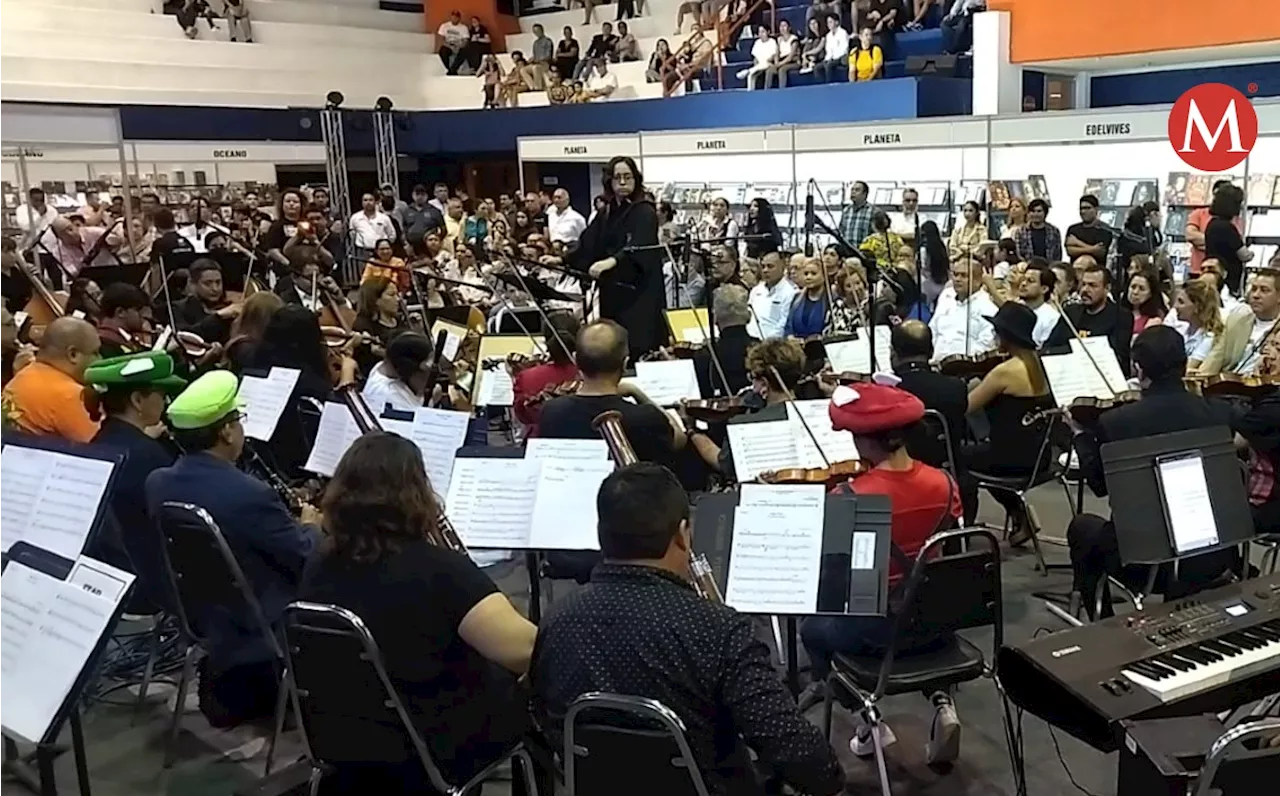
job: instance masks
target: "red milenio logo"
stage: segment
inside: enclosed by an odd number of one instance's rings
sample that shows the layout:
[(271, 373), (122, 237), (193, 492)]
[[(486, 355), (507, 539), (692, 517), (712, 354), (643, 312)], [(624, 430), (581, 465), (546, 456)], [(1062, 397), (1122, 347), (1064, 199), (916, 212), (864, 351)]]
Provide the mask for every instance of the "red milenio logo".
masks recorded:
[(1257, 141), (1259, 124), (1255, 110), (1247, 97), (1233, 86), (1217, 83), (1208, 83), (1194, 86), (1179, 97), (1170, 112), (1168, 122), (1168, 137), (1177, 155), (1189, 166), (1200, 171), (1214, 173), (1226, 172), (1238, 166), (1245, 160)]

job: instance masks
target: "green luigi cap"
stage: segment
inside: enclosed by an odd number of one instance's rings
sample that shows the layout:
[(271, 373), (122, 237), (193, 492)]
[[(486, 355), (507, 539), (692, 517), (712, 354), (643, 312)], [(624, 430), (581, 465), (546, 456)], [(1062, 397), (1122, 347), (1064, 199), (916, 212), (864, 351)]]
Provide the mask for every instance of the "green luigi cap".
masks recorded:
[(87, 369), (84, 376), (85, 383), (99, 392), (120, 388), (150, 388), (164, 391), (170, 394), (178, 394), (188, 383), (174, 374), (174, 361), (167, 353), (148, 351), (99, 360)]
[(241, 407), (238, 397), (239, 382), (234, 374), (225, 370), (215, 370), (201, 376), (193, 382), (174, 399), (168, 409), (169, 424), (173, 429), (186, 430), (198, 429), (211, 426)]

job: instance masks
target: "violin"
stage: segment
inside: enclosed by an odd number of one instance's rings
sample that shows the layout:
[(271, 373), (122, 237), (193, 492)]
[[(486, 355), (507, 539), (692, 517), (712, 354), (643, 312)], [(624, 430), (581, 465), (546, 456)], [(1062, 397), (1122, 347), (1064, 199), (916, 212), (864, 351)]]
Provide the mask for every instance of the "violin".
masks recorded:
[(870, 466), (860, 460), (848, 460), (831, 463), (829, 467), (809, 468), (788, 468), (776, 471), (769, 471), (760, 473), (757, 480), (763, 483), (774, 485), (789, 485), (820, 484), (830, 489), (869, 470)]
[(943, 358), (938, 364), (939, 371), (944, 374), (965, 379), (983, 378), (998, 365), (1009, 358), (1009, 354), (996, 350), (970, 355), (953, 355)]
[(1189, 388), (1205, 397), (1242, 398), (1254, 399), (1280, 386), (1280, 376), (1272, 375), (1266, 376), (1223, 373), (1209, 376), (1193, 376), (1183, 379)]
[(687, 400), (681, 402), (681, 408), (684, 414), (691, 419), (710, 424), (720, 424), (725, 423), (732, 418), (752, 410), (743, 396), (732, 396), (701, 400)]
[(1133, 403), (1141, 399), (1142, 393), (1138, 390), (1125, 390), (1109, 398), (1099, 398), (1091, 396), (1082, 396), (1074, 400), (1066, 407), (1056, 407), (1024, 415), (1021, 422), (1024, 427), (1031, 426), (1045, 418), (1069, 412), (1072, 418), (1082, 426), (1092, 427), (1097, 425), (1101, 416), (1105, 411)]
[[(551, 361), (549, 356), (544, 353), (527, 354), (519, 352), (513, 352), (506, 355), (505, 365), (513, 378), (526, 369), (540, 365), (547, 364)], [(492, 369), (490, 362), (494, 361), (488, 358), (482, 366), (488, 369)]]
[(530, 409), (539, 407), (547, 401), (559, 397), (576, 394), (583, 384), (580, 378), (547, 386), (528, 398), (525, 402), (525, 407)]

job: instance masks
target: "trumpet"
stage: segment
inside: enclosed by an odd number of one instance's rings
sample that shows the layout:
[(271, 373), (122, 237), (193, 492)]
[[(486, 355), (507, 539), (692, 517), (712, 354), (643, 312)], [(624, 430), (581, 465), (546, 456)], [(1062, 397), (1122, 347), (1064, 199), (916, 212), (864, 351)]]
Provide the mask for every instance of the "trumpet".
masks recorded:
[[(622, 467), (637, 463), (639, 460), (626, 435), (622, 425), (622, 413), (616, 410), (609, 410), (598, 415), (593, 421), (593, 426), (602, 437), (612, 454), (617, 467)], [(690, 550), (689, 567), (695, 589), (700, 596), (713, 602), (723, 604), (724, 598), (714, 577), (714, 573), (708, 559), (702, 554)]]

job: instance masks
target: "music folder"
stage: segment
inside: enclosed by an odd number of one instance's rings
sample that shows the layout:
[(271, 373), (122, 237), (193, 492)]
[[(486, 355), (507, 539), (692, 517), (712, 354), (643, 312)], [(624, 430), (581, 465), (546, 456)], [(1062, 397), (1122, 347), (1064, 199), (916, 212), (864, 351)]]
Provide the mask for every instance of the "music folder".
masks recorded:
[[(1245, 485), (1230, 429), (1224, 425), (1106, 443), (1101, 446), (1104, 472), (1121, 561), (1126, 564), (1156, 564), (1236, 546), (1254, 537), (1254, 526)], [(1196, 545), (1181, 555), (1174, 547), (1175, 532), (1182, 532), (1169, 521), (1172, 515), (1182, 520), (1196, 517), (1216, 527), (1217, 542)], [(1186, 458), (1186, 454), (1197, 454), (1204, 477), (1196, 476), (1167, 491), (1160, 482), (1159, 466), (1170, 459)]]
[(0, 612), (3, 618), (4, 647), (0, 667), (0, 690), (4, 694), (3, 729), (4, 735), (39, 744), (55, 744), (64, 721), (77, 709), (83, 689), (93, 676), (135, 580), (133, 575), (82, 555), (70, 561), (23, 541), (13, 545), (5, 559), (0, 584)]
[[(892, 509), (890, 497), (879, 495), (824, 496), (820, 548), (817, 552), (818, 560), (808, 563), (818, 573), (816, 598), (802, 610), (770, 612), (795, 615), (834, 614), (881, 616), (887, 614), (888, 604)], [(705, 555), (711, 565), (715, 579), (730, 606), (737, 607), (731, 595), (738, 591), (730, 581), (730, 573), (734, 571), (735, 535), (742, 492), (700, 494), (694, 498), (691, 522), (694, 551)], [(816, 485), (810, 488), (825, 491), (825, 487)]]

